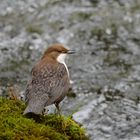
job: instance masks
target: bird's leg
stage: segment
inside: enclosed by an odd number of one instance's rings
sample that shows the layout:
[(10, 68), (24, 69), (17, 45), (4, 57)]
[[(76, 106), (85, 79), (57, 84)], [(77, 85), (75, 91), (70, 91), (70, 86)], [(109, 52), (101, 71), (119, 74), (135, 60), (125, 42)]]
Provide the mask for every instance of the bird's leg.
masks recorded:
[(59, 103), (55, 103), (56, 109), (57, 109), (57, 113), (60, 117), (61, 115), (61, 111), (59, 105)]

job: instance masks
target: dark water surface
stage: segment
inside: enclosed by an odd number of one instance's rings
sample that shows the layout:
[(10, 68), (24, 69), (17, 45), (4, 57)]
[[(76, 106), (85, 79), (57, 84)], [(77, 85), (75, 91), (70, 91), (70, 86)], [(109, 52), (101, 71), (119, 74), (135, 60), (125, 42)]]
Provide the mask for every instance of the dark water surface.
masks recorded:
[(30, 77), (30, 71), (32, 67), (39, 58), (48, 45), (55, 42), (59, 42), (77, 50), (77, 54), (69, 58), (67, 62), (70, 70), (73, 90), (76, 94), (76, 98), (70, 97), (66, 98), (62, 106), (63, 113), (69, 115), (73, 113), (73, 118), (78, 122), (82, 123), (84, 127), (86, 127), (92, 140), (140, 140), (140, 1), (138, 0), (85, 0), (27, 0), (1, 0), (0, 3), (0, 94), (5, 95), (7, 88), (11, 83), (19, 89), (23, 94), (27, 81)]

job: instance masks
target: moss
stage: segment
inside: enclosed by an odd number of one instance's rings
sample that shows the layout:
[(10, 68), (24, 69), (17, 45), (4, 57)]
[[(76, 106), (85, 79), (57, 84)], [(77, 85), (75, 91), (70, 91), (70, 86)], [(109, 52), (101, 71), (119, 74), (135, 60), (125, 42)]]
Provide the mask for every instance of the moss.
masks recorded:
[(104, 95), (106, 99), (106, 101), (112, 101), (116, 100), (116, 96), (117, 97), (123, 98), (124, 97), (124, 93), (116, 89), (117, 90), (108, 89), (108, 91), (103, 93), (105, 94)]
[(67, 94), (68, 97), (75, 98), (76, 96), (76, 92), (75, 94), (72, 88), (69, 88), (69, 90)]
[(53, 115), (41, 116), (40, 120), (42, 120), (40, 122), (36, 122), (35, 120), (27, 118), (26, 117), (22, 115), (24, 108), (25, 110), (25, 106), (24, 102), (15, 100), (9, 100), (5, 98), (0, 97), (0, 139), (5, 140), (85, 140), (89, 139), (85, 136), (85, 131), (77, 124), (70, 118), (68, 117)]
[(52, 28), (52, 29), (56, 31), (60, 31), (60, 30), (64, 29), (63, 22), (59, 21), (61, 20), (56, 20), (47, 24)]
[(91, 34), (90, 38), (93, 38), (95, 35), (97, 38), (97, 40), (101, 41), (102, 39), (102, 37), (104, 33), (104, 29), (101, 29), (101, 28), (97, 26), (98, 27), (93, 28), (93, 30), (91, 30)]
[(36, 33), (41, 35), (43, 32), (43, 31), (39, 25), (29, 25), (26, 29), (27, 32), (30, 33)]
[(91, 2), (92, 6), (98, 6), (99, 1), (97, 0), (88, 0)]
[(72, 13), (69, 20), (75, 21), (73, 20), (84, 21), (89, 20), (92, 15), (91, 13), (79, 12), (76, 12)]

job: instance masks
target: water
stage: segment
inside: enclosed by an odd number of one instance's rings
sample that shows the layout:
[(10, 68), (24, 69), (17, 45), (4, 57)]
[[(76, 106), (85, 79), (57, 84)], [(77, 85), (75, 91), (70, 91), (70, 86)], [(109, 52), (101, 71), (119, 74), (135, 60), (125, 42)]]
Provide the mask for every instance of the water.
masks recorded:
[(14, 85), (23, 93), (27, 81), (30, 77), (30, 71), (32, 67), (47, 47), (47, 45), (56, 42), (62, 43), (72, 49), (76, 49), (78, 53), (68, 59), (67, 63), (70, 71), (71, 78), (73, 82), (72, 87), (76, 96), (75, 98), (69, 97), (66, 98), (62, 106), (63, 113), (70, 115), (73, 113), (73, 118), (78, 122), (83, 124), (83, 127), (86, 127), (91, 139), (98, 140), (140, 140), (140, 134), (140, 61), (140, 0), (129, 1), (131, 0), (108, 1), (104, 0), (97, 1), (87, 0), (70, 0), (66, 1), (62, 0), (26, 0), (22, 1), (18, 0), (2, 0), (0, 6), (0, 94), (5, 95), (8, 85)]

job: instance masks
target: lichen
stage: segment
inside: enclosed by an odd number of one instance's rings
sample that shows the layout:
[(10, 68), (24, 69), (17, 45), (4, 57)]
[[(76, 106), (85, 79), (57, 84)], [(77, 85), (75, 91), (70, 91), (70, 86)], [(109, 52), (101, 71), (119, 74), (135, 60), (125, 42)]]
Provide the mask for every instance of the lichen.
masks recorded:
[(24, 116), (22, 114), (25, 108), (25, 103), (21, 101), (13, 100), (9, 100), (5, 98), (0, 97), (0, 139), (5, 140), (53, 140), (86, 140), (88, 139), (86, 135), (85, 134), (85, 130), (82, 128), (69, 117), (64, 116), (60, 116), (53, 114), (45, 116), (41, 116), (40, 121), (41, 122), (38, 122), (33, 119), (27, 118)]

